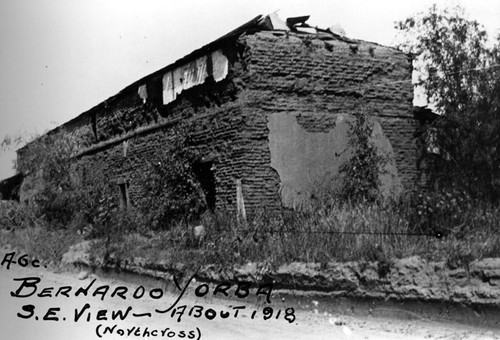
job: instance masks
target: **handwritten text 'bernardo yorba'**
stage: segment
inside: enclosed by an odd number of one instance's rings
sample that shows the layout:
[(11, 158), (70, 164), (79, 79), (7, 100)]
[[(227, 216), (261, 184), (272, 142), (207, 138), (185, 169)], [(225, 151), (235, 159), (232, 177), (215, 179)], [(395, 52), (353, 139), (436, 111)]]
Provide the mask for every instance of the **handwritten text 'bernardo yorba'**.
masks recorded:
[[(208, 320), (234, 318), (241, 316), (240, 312), (247, 309), (246, 305), (225, 307), (220, 309), (206, 308), (200, 305), (189, 306), (179, 303), (194, 280), (194, 274), (182, 288), (174, 277), (174, 282), (180, 292), (173, 303), (166, 308), (157, 308), (153, 311), (139, 312), (130, 306), (124, 309), (109, 311), (105, 309), (94, 311), (89, 303), (74, 309), (73, 322), (85, 321), (89, 322), (93, 319), (99, 321), (124, 320), (130, 317), (141, 318), (153, 317), (153, 313), (160, 314), (166, 314), (180, 323), (183, 317), (204, 318)], [(118, 298), (131, 301), (148, 297), (154, 300), (162, 299), (166, 295), (162, 288), (155, 288), (148, 290), (142, 286), (138, 286), (134, 291), (125, 286), (117, 286), (112, 288), (108, 285), (95, 286), (96, 279), (92, 280), (87, 286), (75, 287), (70, 286), (46, 287), (41, 286), (42, 281), (41, 277), (25, 277), (12, 279), (21, 283), (16, 290), (10, 292), (11, 297), (23, 299), (36, 296), (40, 298), (90, 296), (99, 298), (103, 301), (108, 298)], [(61, 315), (61, 307), (52, 307), (41, 313), (37, 312), (34, 304), (25, 304), (17, 315), (19, 318), (52, 321), (66, 320), (65, 316)], [(291, 307), (281, 310), (268, 306), (258, 310), (249, 311), (251, 319), (283, 319), (292, 324), (295, 320), (295, 309)], [(229, 297), (231, 288), (236, 288), (232, 294), (234, 298), (245, 299), (251, 294), (251, 284), (243, 282), (237, 284), (225, 283), (218, 284), (213, 290), (211, 295)], [(270, 305), (273, 283), (260, 283), (254, 293), (255, 296), (265, 296), (265, 301)], [(204, 298), (210, 293), (211, 289), (207, 283), (201, 283), (194, 290), (195, 297)], [(5, 255), (2, 264), (13, 260), (14, 254), (10, 253)]]

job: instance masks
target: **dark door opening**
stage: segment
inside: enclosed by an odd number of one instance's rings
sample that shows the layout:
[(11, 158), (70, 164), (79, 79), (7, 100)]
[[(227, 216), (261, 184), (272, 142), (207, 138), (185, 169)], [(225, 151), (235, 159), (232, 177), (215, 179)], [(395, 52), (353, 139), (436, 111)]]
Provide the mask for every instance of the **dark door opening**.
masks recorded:
[(215, 210), (216, 198), (216, 194), (215, 177), (213, 171), (213, 164), (210, 160), (205, 162), (198, 162), (193, 165), (193, 170), (201, 186), (204, 193), (208, 208), (211, 212)]
[(120, 206), (121, 210), (126, 210), (127, 208), (130, 204), (129, 192), (128, 191), (129, 187), (129, 183), (127, 182), (123, 183), (121, 183), (119, 184), (120, 192)]

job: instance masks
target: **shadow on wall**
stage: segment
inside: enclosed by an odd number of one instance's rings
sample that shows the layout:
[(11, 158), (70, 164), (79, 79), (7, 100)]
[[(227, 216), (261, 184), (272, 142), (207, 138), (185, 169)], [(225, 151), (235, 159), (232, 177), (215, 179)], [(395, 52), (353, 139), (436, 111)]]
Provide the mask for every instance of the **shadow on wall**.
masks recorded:
[[(343, 114), (318, 116), (317, 122), (323, 124), (325, 117), (334, 120), (334, 124), (330, 124), (320, 132), (317, 132), (317, 127), (312, 131), (299, 123), (295, 114), (279, 112), (268, 116), (269, 144), (271, 156), (271, 166), (278, 172), (281, 182), (280, 194), (283, 206), (293, 208), (302, 206), (310, 200), (318, 185), (332, 185), (339, 184), (339, 167), (352, 156), (353, 149), (348, 145), (349, 135), (349, 122), (355, 121), (353, 116)], [(384, 134), (378, 121), (370, 119), (373, 124), (372, 142), (376, 145), (380, 154), (388, 157), (389, 159), (380, 175), (382, 194), (386, 196), (401, 193), (401, 186), (396, 167), (393, 150), (390, 142)], [(337, 183), (331, 183), (332, 178), (338, 178)]]

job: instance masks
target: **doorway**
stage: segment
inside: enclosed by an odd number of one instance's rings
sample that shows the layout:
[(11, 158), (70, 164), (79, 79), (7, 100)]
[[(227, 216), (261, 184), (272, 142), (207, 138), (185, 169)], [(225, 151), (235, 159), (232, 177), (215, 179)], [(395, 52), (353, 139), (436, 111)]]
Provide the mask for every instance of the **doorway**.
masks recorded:
[(195, 175), (201, 186), (204, 193), (208, 208), (211, 212), (215, 210), (216, 200), (216, 191), (215, 178), (213, 170), (213, 161), (201, 161), (193, 164), (193, 170)]

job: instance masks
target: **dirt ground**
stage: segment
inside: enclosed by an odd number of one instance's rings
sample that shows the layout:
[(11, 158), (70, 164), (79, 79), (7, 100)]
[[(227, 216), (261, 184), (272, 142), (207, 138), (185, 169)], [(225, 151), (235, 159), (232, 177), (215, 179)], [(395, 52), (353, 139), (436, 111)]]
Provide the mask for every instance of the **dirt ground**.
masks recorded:
[[(176, 319), (178, 314), (172, 318), (171, 313), (159, 314), (154, 309), (164, 310), (173, 304), (181, 292), (161, 290), (165, 294), (158, 300), (148, 296), (150, 289), (146, 288), (145, 298), (133, 299), (132, 294), (140, 284), (125, 283), (117, 280), (71, 273), (57, 273), (48, 269), (22, 268), (13, 265), (8, 271), (4, 265), (0, 270), (0, 339), (51, 339), (120, 339), (124, 338), (191, 339), (331, 339), (339, 340), (352, 339), (500, 339), (500, 330), (479, 328), (418, 318), (409, 320), (325, 314), (314, 310), (294, 310), (295, 319), (291, 323), (284, 318), (286, 312), (285, 308), (275, 306), (272, 318), (263, 321), (263, 307), (273, 305), (258, 305), (232, 300), (223, 300), (196, 296), (191, 292), (186, 293), (175, 307), (177, 313), (183, 304), (187, 307), (179, 323)], [(27, 277), (37, 277), (41, 279), (35, 294), (28, 297), (12, 297), (11, 292), (29, 296), (34, 288), (26, 286), (19, 290), (23, 282), (14, 280)], [(119, 286), (125, 286), (130, 291), (125, 300), (117, 296), (111, 297), (112, 291)], [(124, 320), (111, 320), (113, 311), (121, 310), (125, 312), (128, 307), (133, 307)], [(96, 287), (109, 285), (110, 289), (102, 301), (100, 295), (91, 296)], [(96, 279), (87, 296), (73, 296), (78, 287), (86, 287)], [(73, 287), (68, 297), (54, 296), (59, 288), (65, 286)], [(196, 305), (204, 307), (203, 316), (196, 318), (196, 308), (190, 317), (187, 312)], [(81, 311), (87, 302), (90, 306), (76, 322), (75, 314)], [(211, 313), (205, 314), (209, 308), (217, 312), (217, 316), (210, 321)], [(102, 334), (107, 327), (113, 327), (113, 334)], [(244, 306), (235, 318), (235, 306)], [(230, 311), (228, 318), (221, 318), (221, 312)], [(60, 309), (47, 313), (52, 306)], [(28, 307), (23, 306), (34, 305), (33, 311)], [(25, 319), (16, 315), (30, 316)], [(150, 312), (151, 316), (139, 314)], [(43, 289), (54, 286), (53, 290)], [(37, 297), (38, 294), (51, 296)], [(315, 301), (310, 302), (314, 307)]]

